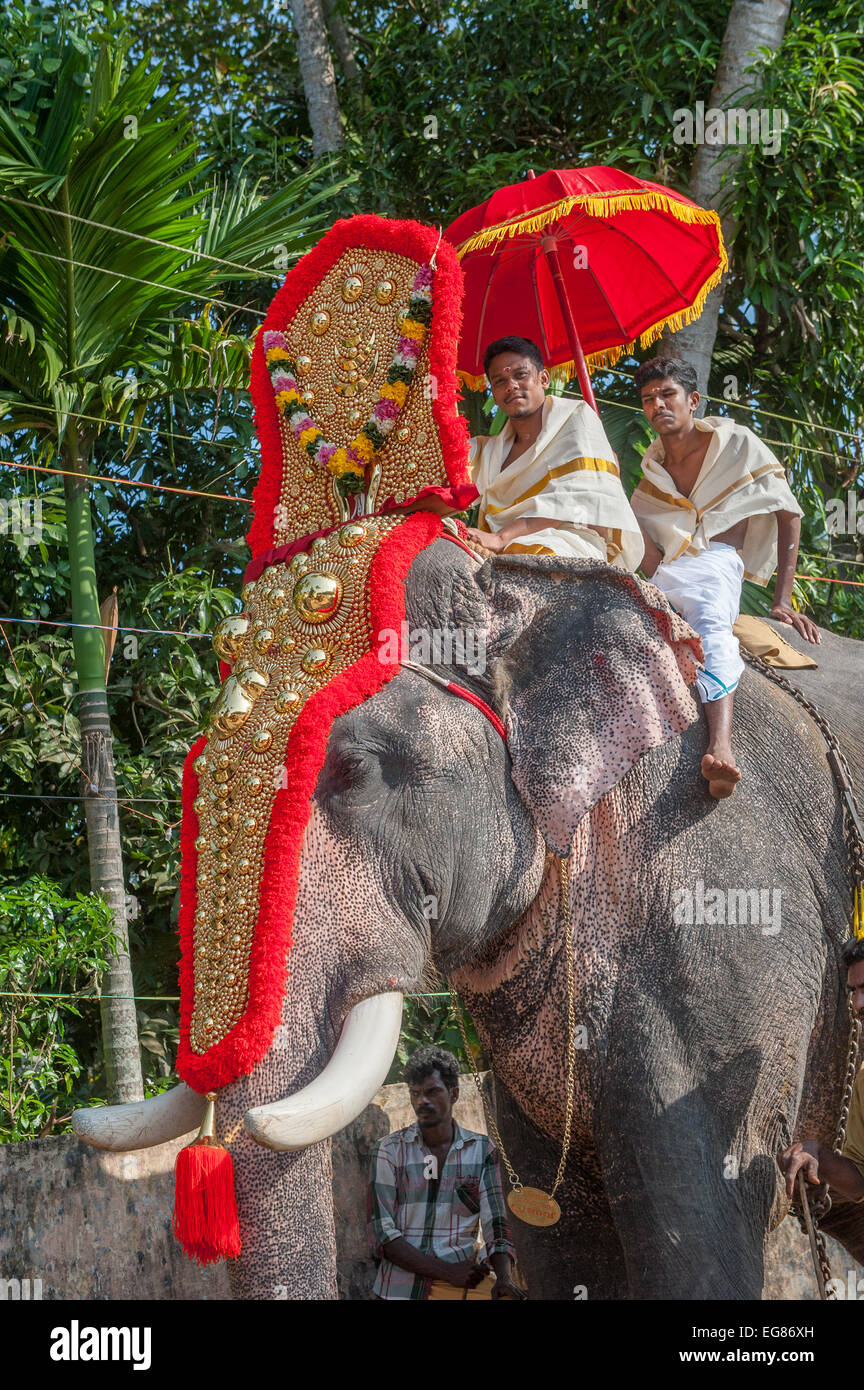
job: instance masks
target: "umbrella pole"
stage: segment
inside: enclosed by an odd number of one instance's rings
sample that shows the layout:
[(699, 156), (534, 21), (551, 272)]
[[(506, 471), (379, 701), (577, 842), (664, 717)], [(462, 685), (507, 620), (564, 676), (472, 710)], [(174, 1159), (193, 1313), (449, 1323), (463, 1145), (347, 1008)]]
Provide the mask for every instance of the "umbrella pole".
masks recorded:
[(551, 235), (542, 237), (541, 246), (548, 263), (576, 367), (576, 371), (583, 397), (599, 416), (586, 362), (566, 291), (555, 239)]

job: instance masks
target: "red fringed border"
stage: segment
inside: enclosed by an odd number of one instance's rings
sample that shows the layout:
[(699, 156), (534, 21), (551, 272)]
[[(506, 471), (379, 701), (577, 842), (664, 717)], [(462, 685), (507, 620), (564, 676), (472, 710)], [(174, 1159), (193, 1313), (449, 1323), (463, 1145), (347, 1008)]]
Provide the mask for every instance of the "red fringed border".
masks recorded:
[[(428, 336), (429, 370), (436, 381), (437, 393), (432, 402), (447, 478), (454, 487), (467, 484), (468, 425), (457, 409), (456, 355), (461, 326), (462, 272), (454, 248), (432, 228), (414, 221), (385, 219), (371, 214), (338, 220), (326, 235), (291, 269), (272, 301), (265, 321), (256, 336), (251, 365), (251, 392), (255, 409), (255, 422), (262, 453), (261, 475), (253, 495), (253, 521), (246, 539), (254, 557), (274, 546), (273, 518), (280, 497), (283, 463), (278, 411), (264, 357), (263, 332), (272, 329), (281, 330), (343, 252), (357, 246), (393, 251), (413, 258), (420, 264), (428, 262), (437, 246), (431, 326)], [(433, 489), (421, 489), (419, 496)]]
[[(287, 743), (286, 762), (292, 773), (288, 786), (277, 792), (265, 846), (264, 867), (259, 895), (259, 913), (250, 954), (249, 999), (243, 1017), (222, 1040), (203, 1054), (192, 1053), (189, 1040), (194, 993), (193, 938), (196, 897), (198, 819), (192, 805), (198, 793), (198, 778), (191, 764), (207, 743), (203, 736), (192, 746), (184, 764), (181, 837), (180, 966), (181, 1018), (177, 1071), (186, 1084), (199, 1092), (220, 1088), (251, 1071), (267, 1052), (280, 1018), (286, 983), (286, 959), (291, 944), (301, 845), (334, 719), (380, 690), (400, 668), (382, 662), (377, 645), (307, 700)], [(369, 578), (370, 628), (373, 635), (387, 628), (398, 630), (405, 615), (404, 581), (417, 555), (443, 532), (440, 518), (433, 513), (419, 512), (408, 517), (384, 539), (372, 563)]]

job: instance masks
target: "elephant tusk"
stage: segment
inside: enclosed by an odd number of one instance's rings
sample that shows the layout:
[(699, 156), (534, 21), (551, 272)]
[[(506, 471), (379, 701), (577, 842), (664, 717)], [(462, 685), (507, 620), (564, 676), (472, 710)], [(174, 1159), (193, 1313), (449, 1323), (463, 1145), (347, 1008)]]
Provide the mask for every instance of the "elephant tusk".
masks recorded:
[(276, 1151), (296, 1151), (328, 1139), (349, 1124), (369, 1103), (386, 1078), (399, 1039), (402, 1015), (402, 993), (394, 992), (371, 997), (354, 1006), (345, 1020), (336, 1049), (323, 1071), (303, 1089), (286, 1099), (249, 1110), (245, 1118), (246, 1132), (259, 1143)]
[(141, 1102), (78, 1110), (72, 1115), (72, 1129), (83, 1141), (98, 1149), (123, 1152), (155, 1146), (185, 1135), (199, 1127), (206, 1107), (206, 1098), (182, 1083), (171, 1090)]

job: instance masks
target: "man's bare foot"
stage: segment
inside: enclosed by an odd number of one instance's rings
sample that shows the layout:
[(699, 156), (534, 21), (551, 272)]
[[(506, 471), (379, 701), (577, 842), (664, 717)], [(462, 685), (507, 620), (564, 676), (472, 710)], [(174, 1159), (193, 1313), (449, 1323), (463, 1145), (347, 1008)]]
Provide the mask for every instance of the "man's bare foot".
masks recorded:
[(718, 746), (710, 748), (703, 757), (701, 764), (702, 775), (708, 780), (710, 795), (716, 799), (722, 799), (732, 795), (741, 775), (730, 748)]

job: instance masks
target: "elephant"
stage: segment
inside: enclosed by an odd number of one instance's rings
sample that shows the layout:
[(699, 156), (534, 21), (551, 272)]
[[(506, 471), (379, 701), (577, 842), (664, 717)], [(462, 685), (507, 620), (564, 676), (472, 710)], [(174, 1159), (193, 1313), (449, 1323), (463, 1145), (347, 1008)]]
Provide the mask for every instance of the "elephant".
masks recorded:
[[(486, 638), (484, 671), (437, 664), (433, 670), (481, 697), (509, 726), (508, 743), (479, 708), (408, 667), (333, 725), (307, 828), (281, 1023), (262, 1063), (218, 1094), (218, 1134), (233, 1154), (243, 1251), (231, 1265), (232, 1295), (244, 1299), (329, 1299), (337, 1297), (329, 1139), (368, 1102), (393, 1060), (403, 993), (444, 978), (460, 991), (490, 1061), (497, 1119), (506, 1153), (521, 1181), (549, 1190), (559, 1161), (566, 1109), (567, 997), (563, 924), (559, 923), (560, 856), (570, 854), (571, 933), (577, 1026), (571, 1145), (560, 1190), (561, 1220), (545, 1230), (511, 1221), (520, 1266), (532, 1299), (760, 1299), (765, 1235), (788, 1211), (774, 1155), (805, 1132), (833, 1140), (847, 1055), (848, 1025), (838, 955), (849, 921), (850, 893), (841, 807), (817, 728), (797, 702), (754, 669), (746, 670), (735, 700), (735, 741), (744, 779), (730, 800), (714, 801), (700, 774), (705, 720), (685, 683), (690, 634), (654, 587), (601, 563), (530, 554), (477, 557), (441, 536), (417, 557), (406, 581), (406, 618), (411, 631), (476, 629)], [(101, 1147), (132, 1148), (188, 1133), (200, 1116), (203, 1099), (183, 1086), (144, 1105), (77, 1112), (75, 1130)], [(861, 687), (862, 645), (825, 632), (817, 669), (788, 673), (831, 720), (855, 774), (864, 773), (864, 750), (847, 690)], [(856, 1258), (864, 1256), (864, 1211), (839, 1204), (826, 1222)], [(732, 902), (753, 907), (746, 923), (730, 910)], [(700, 893), (713, 912), (690, 908)]]

